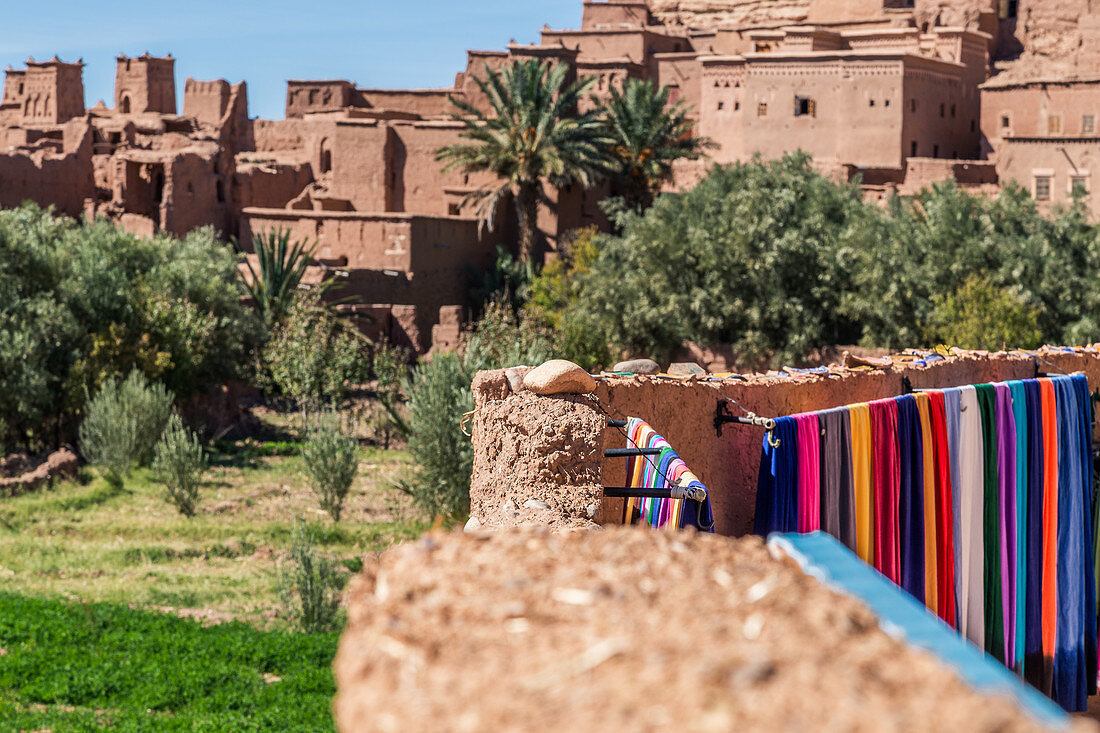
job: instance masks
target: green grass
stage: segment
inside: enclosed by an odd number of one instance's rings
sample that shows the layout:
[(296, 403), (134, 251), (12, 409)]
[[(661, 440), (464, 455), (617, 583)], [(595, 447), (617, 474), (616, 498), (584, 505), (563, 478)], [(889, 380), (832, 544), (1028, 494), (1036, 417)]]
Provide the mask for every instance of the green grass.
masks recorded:
[(80, 477), (34, 493), (0, 499), (0, 730), (82, 731), (87, 730), (321, 731), (333, 729), (330, 708), (334, 687), (330, 668), (338, 634), (296, 634), (280, 608), (276, 571), (289, 548), (296, 518), (302, 517), (318, 525), (319, 550), (349, 577), (362, 568), (364, 555), (418, 536), (427, 526), (409, 513), (407, 499), (391, 486), (409, 462), (403, 451), (362, 448), (359, 471), (339, 524), (332, 523), (305, 482), (295, 443), (245, 441), (216, 447), (195, 518), (182, 517), (166, 500), (148, 470), (135, 471), (121, 488), (111, 486), (93, 470), (85, 470)]
[(359, 473), (339, 525), (327, 518), (302, 476), (301, 461), (282, 444), (218, 451), (202, 492), (197, 516), (189, 519), (177, 514), (147, 471), (137, 470), (119, 490), (89, 471), (82, 481), (65, 482), (52, 489), (0, 500), (0, 588), (27, 596), (113, 603), (134, 607), (173, 611), (214, 620), (241, 619), (263, 628), (281, 627), (275, 570), (287, 550), (295, 519), (300, 516), (321, 526), (322, 551), (350, 573), (363, 555), (418, 536), (427, 526), (410, 515), (403, 497), (391, 488), (391, 481), (405, 469), (408, 459), (404, 452), (362, 448)]
[(248, 730), (321, 731), (333, 729), (330, 708), (334, 685), (330, 668), (338, 634), (302, 634), (260, 630), (238, 622), (209, 627), (171, 615), (138, 611), (114, 604), (83, 604), (27, 598), (0, 591), (0, 730), (93, 730), (108, 727), (119, 731), (174, 730), (240, 731)]

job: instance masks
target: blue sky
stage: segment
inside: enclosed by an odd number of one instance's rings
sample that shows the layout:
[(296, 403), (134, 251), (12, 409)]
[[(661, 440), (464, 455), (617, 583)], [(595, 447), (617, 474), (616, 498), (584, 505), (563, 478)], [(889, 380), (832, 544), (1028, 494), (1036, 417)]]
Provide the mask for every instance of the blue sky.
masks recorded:
[(502, 49), (512, 38), (520, 43), (535, 42), (544, 23), (556, 28), (579, 26), (582, 0), (367, 0), (357, 3), (332, 0), (182, 0), (168, 3), (161, 0), (45, 0), (41, 2), (4, 3), (4, 27), (0, 32), (0, 68), (21, 67), (29, 55), (41, 61), (57, 54), (67, 62), (83, 56), (86, 105), (90, 107), (100, 98), (112, 105), (115, 57), (120, 53), (131, 55), (172, 53), (176, 60), (176, 91), (182, 103), (183, 80), (189, 76), (202, 80), (222, 78), (248, 82), (251, 116), (283, 118), (287, 78), (345, 78), (365, 87), (450, 87), (455, 73), (465, 67), (465, 49)]

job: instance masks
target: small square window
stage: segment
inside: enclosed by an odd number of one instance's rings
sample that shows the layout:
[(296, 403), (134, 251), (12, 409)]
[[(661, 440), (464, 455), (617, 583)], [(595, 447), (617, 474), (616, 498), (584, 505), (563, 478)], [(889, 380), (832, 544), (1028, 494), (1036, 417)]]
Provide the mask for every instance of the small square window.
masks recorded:
[(869, 105), (870, 107), (874, 107), (875, 105), (875, 101), (876, 100), (873, 99), (869, 100)]
[(717, 104), (717, 109), (720, 110), (724, 109), (724, 102), (720, 101)]
[(762, 117), (767, 115), (767, 103), (758, 103), (758, 117)]
[(1081, 129), (1082, 134), (1095, 134), (1095, 115), (1083, 115)]
[(1002, 128), (1006, 128), (1010, 127), (1011, 123), (1009, 115), (1002, 115), (1000, 119), (1000, 125)]
[(911, 141), (910, 152), (910, 156), (916, 156), (918, 148), (916, 141)]
[(953, 118), (957, 117), (956, 116), (956, 105), (952, 103), (950, 110), (950, 116)]
[(1038, 201), (1049, 201), (1051, 193), (1051, 177), (1047, 176), (1036, 176), (1034, 180), (1034, 187), (1035, 199)]
[(1057, 135), (1061, 133), (1062, 129), (1060, 116), (1056, 115), (1051, 115), (1048, 119), (1048, 134), (1053, 135)]
[(916, 112), (917, 108), (917, 101), (915, 98), (911, 99), (910, 108), (911, 106), (911, 112)]
[(941, 103), (940, 105), (939, 114), (941, 118), (945, 117), (945, 104)]
[(1085, 196), (1089, 194), (1088, 179), (1086, 176), (1071, 176), (1071, 183), (1070, 192), (1072, 197)]
[(976, 131), (976, 121), (972, 119), (970, 123), (970, 132), (972, 133)]
[(735, 102), (734, 105), (734, 111), (738, 111), (740, 108), (740, 104), (739, 102)]
[(934, 144), (933, 147), (933, 153), (932, 157), (934, 158), (938, 158), (939, 156), (939, 146)]
[(890, 99), (889, 101), (888, 99), (884, 101), (884, 105), (885, 107), (889, 107), (890, 105)]
[(816, 108), (815, 101), (809, 97), (801, 96), (796, 96), (795, 101), (794, 116), (816, 116)]

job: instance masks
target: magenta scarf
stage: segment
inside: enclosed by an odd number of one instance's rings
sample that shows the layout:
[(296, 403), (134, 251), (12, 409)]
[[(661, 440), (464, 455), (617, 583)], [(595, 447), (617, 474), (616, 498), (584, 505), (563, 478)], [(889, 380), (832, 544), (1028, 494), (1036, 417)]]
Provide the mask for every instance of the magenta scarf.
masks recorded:
[(820, 527), (820, 432), (818, 414), (812, 413), (794, 416), (797, 431), (798, 455), (798, 531), (802, 533), (817, 531)]

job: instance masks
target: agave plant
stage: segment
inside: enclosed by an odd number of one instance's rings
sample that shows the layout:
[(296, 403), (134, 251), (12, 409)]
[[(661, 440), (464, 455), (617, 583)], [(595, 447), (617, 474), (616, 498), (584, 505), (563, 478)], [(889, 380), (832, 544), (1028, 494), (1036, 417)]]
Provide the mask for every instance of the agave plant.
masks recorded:
[(245, 264), (250, 277), (242, 277), (242, 283), (264, 322), (269, 328), (280, 321), (288, 311), (307, 267), (312, 259), (316, 247), (305, 241), (291, 241), (290, 231), (285, 229), (274, 229), (254, 235), (253, 244), (258, 266), (258, 271), (253, 266), (250, 260), (246, 259)]

